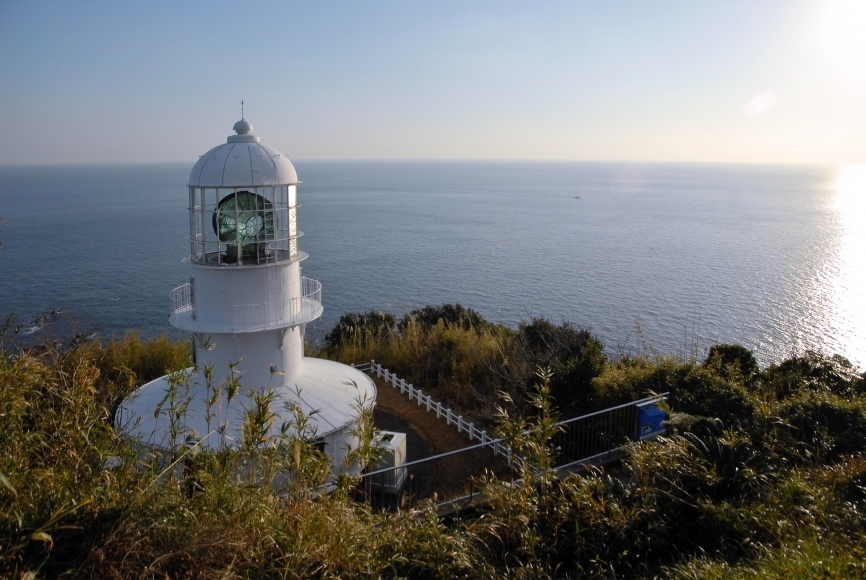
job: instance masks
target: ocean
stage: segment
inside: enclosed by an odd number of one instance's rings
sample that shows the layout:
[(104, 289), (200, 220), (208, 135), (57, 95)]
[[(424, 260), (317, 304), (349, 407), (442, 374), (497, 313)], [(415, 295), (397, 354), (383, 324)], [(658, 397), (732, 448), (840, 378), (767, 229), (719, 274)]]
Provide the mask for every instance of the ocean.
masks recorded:
[[(598, 334), (611, 354), (641, 351), (703, 357), (710, 344), (735, 342), (753, 349), (763, 366), (809, 348), (844, 356), (862, 368), (866, 363), (866, 236), (866, 174), (861, 167), (662, 164), (568, 162), (358, 161), (296, 161), (300, 185), (300, 247), (311, 255), (302, 265), (305, 275), (323, 283), (324, 316), (308, 327), (308, 335), (319, 341), (345, 311), (388, 310), (399, 315), (424, 305), (457, 302), (478, 311), (490, 320), (513, 326), (536, 317), (571, 322)], [(90, 166), (0, 167), (0, 288), (0, 313), (15, 313), (22, 325), (20, 340), (32, 342), (75, 329), (107, 338), (134, 329), (143, 335), (180, 334), (168, 324), (169, 290), (189, 280), (183, 259), (188, 253), (187, 177), (193, 162), (181, 164)]]

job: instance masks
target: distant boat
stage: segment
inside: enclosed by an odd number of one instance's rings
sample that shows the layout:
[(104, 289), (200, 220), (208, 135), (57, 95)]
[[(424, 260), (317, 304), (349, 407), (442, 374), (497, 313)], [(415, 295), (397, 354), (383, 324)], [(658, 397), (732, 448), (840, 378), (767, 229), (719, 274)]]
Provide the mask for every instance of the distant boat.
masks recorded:
[(574, 199), (581, 199), (581, 197), (579, 196), (574, 196)]

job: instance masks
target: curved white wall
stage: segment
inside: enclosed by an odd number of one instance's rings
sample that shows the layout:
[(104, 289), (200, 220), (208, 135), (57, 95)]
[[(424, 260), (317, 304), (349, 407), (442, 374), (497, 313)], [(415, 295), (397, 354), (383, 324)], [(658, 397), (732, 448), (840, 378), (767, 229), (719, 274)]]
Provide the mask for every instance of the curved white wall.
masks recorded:
[[(220, 384), (229, 376), (230, 370), (229, 363), (239, 362), (235, 368), (241, 373), (241, 382), (245, 392), (266, 386), (276, 387), (296, 377), (301, 371), (303, 356), (303, 326), (298, 326), (293, 328), (261, 331), (253, 333), (195, 333), (196, 351), (196, 364), (201, 367), (212, 364), (215, 383)], [(272, 365), (285, 375), (271, 376), (270, 369)]]
[(301, 295), (301, 276), (299, 262), (286, 262), (257, 267), (227, 268), (192, 265), (191, 274), (194, 295), (196, 330), (217, 332), (224, 331), (242, 332), (264, 326), (278, 326), (282, 323), (292, 323), (294, 310)]

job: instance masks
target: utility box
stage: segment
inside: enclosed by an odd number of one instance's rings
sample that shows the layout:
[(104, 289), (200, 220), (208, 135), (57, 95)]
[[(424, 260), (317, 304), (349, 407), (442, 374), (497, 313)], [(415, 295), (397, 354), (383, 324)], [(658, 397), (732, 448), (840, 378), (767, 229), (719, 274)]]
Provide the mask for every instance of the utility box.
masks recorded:
[(372, 471), (378, 471), (389, 468), (393, 469), (372, 476), (370, 483), (373, 489), (394, 494), (398, 493), (402, 487), (406, 478), (407, 468), (403, 467), (406, 462), (406, 434), (397, 432), (381, 431), (377, 442), (384, 451), (383, 456)]
[(667, 412), (658, 406), (662, 399), (644, 402), (637, 404), (638, 412), (638, 440), (643, 440), (660, 435), (664, 434), (666, 430), (662, 423), (668, 419)]

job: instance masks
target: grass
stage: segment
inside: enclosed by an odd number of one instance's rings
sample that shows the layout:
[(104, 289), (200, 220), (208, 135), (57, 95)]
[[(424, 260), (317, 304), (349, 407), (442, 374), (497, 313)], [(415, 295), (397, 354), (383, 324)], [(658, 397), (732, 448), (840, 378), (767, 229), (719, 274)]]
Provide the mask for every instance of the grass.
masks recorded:
[[(351, 500), (354, 481), (345, 476), (331, 495), (309, 493), (327, 477), (326, 461), (305, 434), (268, 440), (257, 437), (267, 416), (265, 392), (258, 406), (251, 399), (247, 445), (201, 454), (190, 444), (175, 449), (176, 468), (166, 469), (166, 459), (145, 455), (114, 432), (112, 417), (118, 401), (143, 382), (190, 365), (188, 345), (163, 338), (142, 340), (131, 334), (119, 340), (21, 350), (5, 342), (0, 354), (0, 577), (89, 578), (456, 578), (643, 578), (863, 578), (866, 529), (866, 403), (863, 375), (837, 358), (807, 352), (766, 369), (757, 368), (742, 347), (714, 349), (703, 363), (650, 355), (600, 359), (599, 342), (585, 331), (536, 319), (514, 330), (492, 325), (457, 308), (429, 308), (368, 335), (356, 316), (354, 330), (337, 332), (323, 354), (345, 360), (377, 359), (427, 389), (435, 389), (485, 416), (529, 460), (518, 467), (522, 486), (491, 478), (481, 482), (489, 501), (476, 510), (442, 522), (427, 508), (383, 514)], [(550, 440), (562, 410), (606, 405), (668, 390), (674, 417), (664, 440), (632, 444), (629, 457), (616, 467), (561, 478), (552, 474)], [(537, 376), (536, 362), (553, 370)]]

